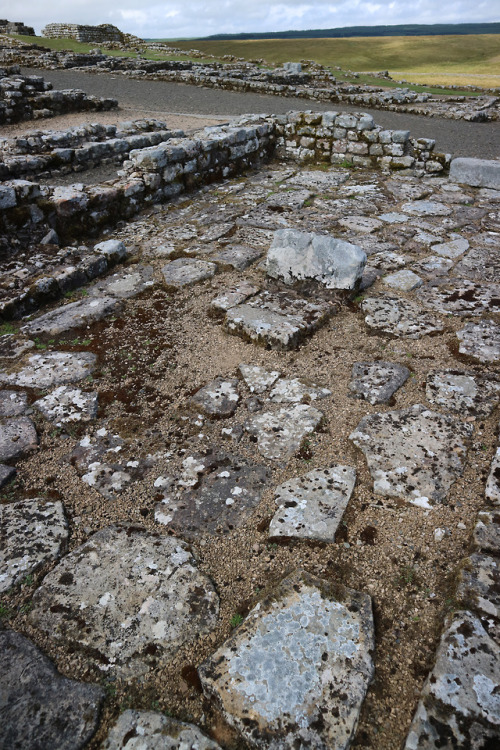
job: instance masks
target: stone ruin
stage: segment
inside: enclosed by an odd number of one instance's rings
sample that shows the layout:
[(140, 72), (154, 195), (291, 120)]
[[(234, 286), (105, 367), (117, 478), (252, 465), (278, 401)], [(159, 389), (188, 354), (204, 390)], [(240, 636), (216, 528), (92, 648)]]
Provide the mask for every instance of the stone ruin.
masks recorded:
[(71, 23), (50, 23), (42, 29), (42, 36), (49, 38), (74, 39), (79, 42), (88, 43), (95, 43), (99, 44), (109, 42), (124, 44), (137, 42), (142, 43), (142, 40), (129, 34), (123, 32), (115, 26), (111, 24), (102, 24), (94, 26), (90, 25), (83, 25)]
[(33, 27), (25, 26), (25, 24), (21, 22), (12, 22), (5, 19), (0, 19), (0, 34), (13, 34), (31, 36), (35, 36), (35, 32)]

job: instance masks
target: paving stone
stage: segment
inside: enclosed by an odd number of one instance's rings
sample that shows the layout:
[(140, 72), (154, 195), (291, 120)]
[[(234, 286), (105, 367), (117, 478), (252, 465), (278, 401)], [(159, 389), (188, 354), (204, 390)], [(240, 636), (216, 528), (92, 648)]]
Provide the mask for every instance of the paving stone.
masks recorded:
[(462, 569), (456, 596), (465, 608), (475, 610), (485, 615), (494, 617), (498, 620), (500, 616), (500, 567), (498, 558), (476, 553), (467, 558)]
[(20, 340), (12, 334), (0, 335), (0, 358), (8, 360), (16, 360), (25, 353), (35, 346), (35, 342), (30, 340)]
[(37, 432), (33, 423), (28, 417), (22, 416), (20, 417), (6, 419), (0, 423), (0, 462), (16, 459), (25, 455), (36, 449), (38, 444)]
[(258, 366), (244, 364), (240, 364), (238, 369), (244, 381), (251, 392), (258, 394), (262, 393), (269, 389), (276, 381), (280, 377), (281, 373), (277, 371), (269, 371), (262, 367)]
[(231, 416), (236, 411), (240, 398), (238, 391), (238, 379), (226, 379), (219, 377), (210, 383), (199, 389), (190, 399), (190, 403), (196, 407), (201, 413), (211, 418), (223, 418)]
[(90, 392), (83, 391), (79, 388), (74, 388), (67, 386), (60, 386), (46, 396), (34, 402), (33, 406), (39, 410), (50, 421), (60, 427), (64, 425), (79, 422), (87, 422), (96, 418), (98, 405), (98, 394), (96, 391)]
[(11, 373), (0, 372), (0, 382), (25, 387), (44, 389), (55, 385), (79, 381), (91, 374), (95, 366), (96, 355), (88, 352), (73, 353), (65, 352), (48, 352), (44, 354), (36, 354), (28, 358), (28, 364), (20, 369)]
[(127, 250), (125, 245), (122, 241), (110, 239), (94, 245), (93, 252), (103, 255), (113, 262), (119, 262), (124, 260), (127, 256)]
[(397, 212), (390, 212), (379, 215), (378, 218), (383, 222), (391, 224), (398, 224), (407, 223), (409, 219), (409, 216), (405, 214)]
[(393, 395), (406, 381), (410, 375), (409, 369), (399, 364), (379, 360), (372, 362), (358, 362), (353, 365), (351, 380), (348, 387), (358, 398), (362, 398), (373, 404), (389, 402)]
[(262, 494), (270, 478), (270, 473), (264, 466), (250, 463), (239, 457), (217, 453), (207, 457), (194, 457), (197, 461), (196, 465), (195, 484), (184, 476), (180, 481), (174, 482), (166, 492), (163, 499), (156, 507), (154, 520), (164, 525), (184, 539), (189, 540), (207, 534), (227, 533), (245, 523), (259, 502)]
[(477, 323), (467, 323), (456, 335), (460, 342), (459, 347), (459, 353), (468, 356), (483, 363), (500, 361), (500, 326), (490, 320), (481, 320)]
[(269, 400), (278, 403), (306, 403), (331, 396), (331, 391), (327, 389), (305, 380), (297, 378), (293, 379), (286, 379), (282, 378), (276, 382), (269, 395)]
[(311, 189), (314, 193), (323, 192), (328, 190), (337, 188), (349, 179), (350, 175), (349, 171), (327, 171), (323, 172), (318, 170), (300, 170), (297, 174), (287, 180), (286, 185), (297, 185), (304, 186)]
[(423, 688), (422, 695), (405, 744), (405, 750), (436, 750), (444, 748), (469, 748), (473, 750), (494, 747), (499, 735), (500, 715), (500, 683), (498, 670), (500, 647), (486, 632), (480, 620), (469, 612), (456, 613), (452, 623), (442, 636), (437, 653), (436, 662)]
[(22, 392), (6, 390), (0, 390), (0, 417), (10, 417), (23, 415), (27, 408), (27, 394)]
[(88, 288), (89, 294), (93, 296), (109, 296), (124, 299), (130, 298), (138, 295), (155, 284), (153, 267), (149, 266), (138, 266), (136, 265), (112, 275), (94, 284)]
[(440, 319), (424, 310), (421, 306), (415, 302), (385, 295), (377, 297), (367, 297), (361, 304), (362, 311), (366, 314), (365, 321), (368, 327), (378, 332), (397, 337), (405, 337), (418, 340), (422, 336), (441, 332), (444, 326)]
[(40, 316), (20, 329), (28, 335), (36, 336), (43, 334), (55, 336), (73, 328), (81, 328), (94, 323), (119, 311), (123, 304), (115, 297), (104, 295), (100, 297), (87, 297), (51, 311)]
[(383, 278), (383, 282), (385, 285), (397, 290), (404, 291), (411, 291), (419, 287), (423, 284), (423, 280), (419, 276), (409, 269), (404, 269), (389, 275)]
[(355, 430), (349, 437), (364, 454), (374, 483), (374, 492), (381, 495), (399, 497), (423, 508), (429, 508), (438, 503), (445, 501), (450, 488), (463, 471), (467, 449), (467, 443), (473, 432), (473, 427), (449, 416), (434, 412), (418, 404), (406, 409), (369, 415), (363, 418)]
[(189, 286), (213, 277), (217, 270), (217, 264), (201, 260), (186, 258), (180, 258), (165, 265), (162, 270), (163, 275), (165, 282), (167, 288), (178, 289)]
[(12, 631), (0, 631), (0, 669), (2, 676), (0, 691), (0, 713), (2, 717), (2, 735), (0, 746), (6, 750), (40, 750), (44, 748), (56, 750), (79, 750), (87, 744), (97, 729), (100, 709), (105, 696), (104, 690), (96, 685), (76, 682), (60, 675), (50, 660), (25, 637)]
[(16, 468), (2, 464), (0, 464), (0, 488), (4, 487), (7, 484), (15, 477), (16, 473)]
[(323, 413), (311, 406), (301, 404), (274, 412), (265, 412), (249, 418), (244, 425), (244, 429), (252, 436), (256, 438), (259, 452), (267, 459), (285, 460), (291, 457), (299, 448), (304, 437), (314, 431), (319, 425), (323, 418)]
[(225, 330), (244, 339), (271, 349), (283, 350), (296, 348), (301, 342), (327, 321), (335, 311), (334, 306), (323, 301), (313, 302), (284, 293), (262, 292), (245, 303), (231, 308), (227, 311), (225, 322)]
[(469, 372), (461, 371), (436, 371), (428, 373), (426, 387), (426, 397), (431, 403), (461, 414), (465, 413), (485, 417), (489, 416), (500, 400), (500, 381), (495, 379)]
[(370, 255), (370, 265), (382, 270), (387, 271), (400, 268), (406, 265), (408, 260), (406, 256), (388, 250), (388, 251), (375, 252), (373, 255)]
[(450, 173), (449, 177), (450, 181), (475, 187), (490, 188), (496, 190), (500, 189), (500, 166), (498, 160), (486, 160), (474, 158), (468, 158), (460, 157), (452, 160), (450, 166)]
[(470, 280), (491, 283), (497, 282), (500, 277), (500, 257), (498, 251), (498, 244), (489, 245), (472, 248), (456, 265), (454, 269), (454, 275)]
[(480, 284), (464, 280), (456, 280), (437, 285), (427, 284), (418, 291), (417, 295), (425, 306), (440, 313), (447, 314), (474, 316), (480, 315), (486, 312), (500, 312), (500, 284)]
[(500, 445), (497, 449), (492, 461), (485, 489), (485, 498), (491, 503), (495, 505), (500, 505)]
[(265, 202), (265, 205), (275, 210), (283, 209), (294, 210), (298, 210), (302, 208), (306, 202), (310, 200), (314, 195), (311, 191), (303, 189), (301, 190), (290, 190), (287, 192), (280, 192), (270, 195)]
[(211, 226), (201, 235), (200, 239), (204, 242), (210, 242), (218, 240), (229, 235), (234, 231), (235, 227), (234, 223), (222, 222), (224, 223), (215, 223)]
[(239, 270), (244, 270), (261, 257), (262, 251), (258, 249), (243, 245), (231, 245), (215, 253), (210, 256), (211, 260), (217, 263), (222, 269), (227, 268), (233, 268)]
[(251, 747), (273, 749), (299, 747), (347, 749), (354, 734), (362, 704), (373, 673), (372, 652), (374, 645), (374, 632), (370, 597), (339, 585), (334, 586), (299, 570), (280, 583), (272, 594), (253, 609), (244, 622), (217, 652), (198, 669), (204, 692), (216, 700), (228, 722), (236, 727)]
[(329, 289), (354, 289), (359, 282), (366, 262), (366, 255), (358, 246), (333, 237), (288, 229), (275, 232), (273, 241), (267, 255), (267, 274), (272, 278), (280, 279), (286, 284), (292, 284), (298, 281), (314, 280)]
[(68, 539), (68, 530), (62, 503), (46, 503), (40, 498), (0, 505), (0, 520), (1, 536), (0, 555), (0, 592), (6, 591), (12, 586), (20, 582), (25, 576), (34, 572), (45, 563), (58, 558)]
[(448, 216), (452, 213), (452, 209), (450, 207), (438, 202), (426, 200), (417, 200), (406, 203), (402, 205), (402, 211), (413, 216)]
[(369, 234), (378, 230), (383, 226), (383, 222), (375, 218), (366, 216), (355, 216), (355, 215), (340, 219), (337, 223), (341, 226), (356, 232), (366, 233)]
[(469, 242), (464, 238), (460, 238), (444, 243), (433, 244), (433, 252), (435, 252), (439, 255), (449, 259), (454, 259), (462, 255), (469, 249)]
[(498, 556), (500, 553), (500, 512), (497, 510), (493, 511), (481, 511), (478, 515), (477, 522), (474, 531), (474, 542), (477, 548), (481, 552), (488, 552)]
[(356, 473), (353, 467), (337, 465), (323, 469), (316, 469), (299, 478), (287, 481), (276, 489), (274, 499), (278, 509), (270, 524), (269, 537), (285, 537), (302, 538), (325, 542), (334, 542), (336, 531), (352, 494), (356, 479)]
[(98, 532), (66, 556), (46, 577), (33, 596), (33, 608), (29, 616), (33, 626), (69, 648), (86, 650), (98, 667), (106, 671), (114, 669), (123, 676), (137, 676), (144, 673), (161, 658), (170, 658), (184, 644), (211, 631), (217, 623), (218, 599), (210, 579), (196, 569), (194, 559), (185, 544), (174, 537), (152, 534), (137, 527), (110, 526)]
[(213, 300), (210, 304), (209, 313), (216, 317), (221, 317), (231, 308), (241, 304), (250, 297), (260, 292), (258, 287), (247, 282), (243, 282), (235, 287), (230, 288)]
[(194, 725), (181, 722), (156, 712), (132, 710), (128, 709), (121, 714), (109, 733), (102, 746), (102, 750), (221, 750), (219, 745), (208, 738)]
[(421, 261), (413, 265), (413, 267), (417, 272), (432, 276), (436, 276), (447, 275), (453, 266), (453, 260), (443, 258), (439, 256), (428, 256)]

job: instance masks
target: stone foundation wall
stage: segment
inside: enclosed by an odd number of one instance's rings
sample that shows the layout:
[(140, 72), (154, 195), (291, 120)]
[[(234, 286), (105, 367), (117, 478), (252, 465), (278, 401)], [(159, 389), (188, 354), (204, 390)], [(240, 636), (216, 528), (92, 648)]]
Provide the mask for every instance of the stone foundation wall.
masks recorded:
[(42, 36), (49, 38), (64, 38), (73, 39), (80, 42), (96, 42), (96, 43), (109, 41), (118, 42), (123, 42), (124, 34), (116, 27), (110, 24), (103, 24), (96, 26), (74, 24), (72, 23), (50, 23), (42, 31)]
[(33, 27), (24, 26), (26, 25), (22, 22), (12, 22), (5, 19), (0, 19), (0, 33), (5, 34), (14, 34), (30, 36), (35, 36), (35, 32)]

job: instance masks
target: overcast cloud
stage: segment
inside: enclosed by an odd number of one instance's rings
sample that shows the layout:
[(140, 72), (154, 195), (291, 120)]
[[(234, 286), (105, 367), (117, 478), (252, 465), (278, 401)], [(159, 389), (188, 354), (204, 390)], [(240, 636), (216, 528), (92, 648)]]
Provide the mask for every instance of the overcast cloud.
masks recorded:
[(122, 30), (143, 37), (156, 38), (205, 36), (217, 33), (231, 33), (247, 31), (282, 31), (292, 29), (328, 28), (361, 25), (412, 23), (430, 24), (435, 23), (489, 22), (500, 20), (498, 0), (483, 0), (473, 3), (468, 0), (446, 0), (438, 5), (435, 0), (415, 0), (411, 4), (404, 0), (316, 0), (312, 2), (301, 0), (284, 0), (280, 2), (265, 0), (253, 0), (252, 4), (230, 0), (174, 0), (163, 2), (154, 0), (116, 0), (116, 6), (97, 0), (22, 0), (14, 5), (0, 0), (0, 17), (34, 26), (37, 34), (49, 22), (69, 22), (94, 25), (111, 22)]

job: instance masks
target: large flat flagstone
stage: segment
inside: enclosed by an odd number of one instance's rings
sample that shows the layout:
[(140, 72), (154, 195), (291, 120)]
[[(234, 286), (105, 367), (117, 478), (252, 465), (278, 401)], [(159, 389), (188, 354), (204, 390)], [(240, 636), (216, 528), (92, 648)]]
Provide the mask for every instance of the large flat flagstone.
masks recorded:
[(500, 255), (498, 251), (498, 241), (493, 234), (489, 239), (490, 241), (481, 246), (472, 248), (456, 265), (454, 269), (454, 275), (467, 279), (480, 282), (492, 283), (497, 282), (500, 277)]
[(371, 362), (357, 362), (353, 365), (351, 380), (348, 387), (356, 397), (366, 399), (370, 404), (387, 403), (398, 389), (404, 384), (410, 375), (408, 368), (398, 364), (379, 360)]
[(462, 602), (464, 607), (474, 609), (484, 615), (500, 620), (500, 560), (496, 557), (483, 554), (474, 553), (467, 558), (461, 572), (460, 579), (456, 595), (457, 599)]
[(364, 453), (374, 484), (374, 493), (401, 498), (416, 505), (426, 508), (445, 500), (452, 485), (463, 471), (467, 449), (467, 443), (473, 432), (472, 426), (452, 417), (434, 412), (418, 404), (406, 409), (369, 415), (363, 418), (349, 438)]
[(500, 676), (498, 666), (500, 658), (500, 647), (487, 633), (479, 618), (468, 612), (459, 612), (443, 635), (437, 651), (436, 662), (426, 682), (403, 750), (439, 750), (443, 748), (484, 749), (497, 747), (500, 730)]
[(46, 418), (57, 426), (61, 426), (77, 422), (87, 422), (95, 419), (97, 415), (98, 397), (97, 391), (90, 392), (86, 392), (78, 388), (67, 386), (60, 386), (44, 397), (34, 402), (33, 406), (39, 410)]
[(283, 293), (274, 294), (267, 292), (263, 292), (247, 302), (229, 309), (226, 314), (225, 323), (225, 330), (244, 339), (271, 349), (285, 350), (295, 348), (323, 324), (334, 312), (334, 306), (322, 301), (315, 302)]
[(300, 447), (303, 439), (317, 428), (323, 419), (323, 413), (310, 405), (299, 404), (292, 407), (280, 409), (276, 412), (266, 412), (255, 415), (247, 420), (244, 425), (245, 430), (256, 439), (259, 452), (267, 459), (285, 460), (291, 457)]
[(335, 534), (353, 491), (356, 479), (355, 468), (337, 465), (323, 469), (316, 469), (298, 478), (287, 481), (276, 489), (274, 499), (278, 509), (270, 524), (269, 537), (291, 537), (309, 539), (332, 543), (335, 538)]
[(487, 160), (475, 158), (468, 158), (460, 157), (452, 160), (450, 166), (450, 181), (471, 186), (485, 188), (500, 189), (500, 165), (498, 160)]
[(62, 503), (46, 503), (41, 499), (34, 499), (8, 504), (0, 505), (0, 592), (5, 591), (22, 580), (25, 576), (35, 572), (41, 565), (58, 557), (68, 538), (68, 530)]
[(33, 421), (25, 416), (10, 418), (0, 422), (0, 462), (18, 458), (27, 454), (36, 449), (38, 442), (38, 437)]
[(401, 208), (402, 211), (413, 216), (447, 216), (451, 214), (452, 210), (450, 207), (438, 202), (429, 200), (417, 200), (409, 202), (403, 204)]
[(2, 735), (0, 739), (0, 747), (5, 750), (77, 750), (87, 745), (98, 726), (100, 708), (105, 696), (104, 690), (98, 686), (74, 681), (60, 675), (50, 660), (24, 636), (9, 630), (0, 631), (0, 714), (2, 718)]
[(500, 552), (500, 510), (493, 511), (481, 511), (478, 515), (477, 522), (474, 531), (474, 542), (478, 550), (482, 552), (488, 552), (498, 556)]
[(22, 392), (6, 390), (0, 390), (0, 417), (8, 417), (19, 416), (25, 412), (27, 408), (27, 394)]
[(210, 259), (222, 268), (233, 268), (242, 271), (249, 267), (253, 263), (262, 256), (262, 250), (244, 245), (229, 245), (229, 246), (211, 255)]
[(40, 588), (35, 592), (30, 619), (33, 626), (70, 648), (87, 649), (98, 666), (104, 670), (115, 668), (124, 675), (143, 674), (160, 657), (170, 657), (185, 643), (211, 631), (217, 622), (218, 598), (209, 578), (198, 571), (194, 559), (183, 542), (173, 537), (155, 535), (136, 527), (111, 526), (98, 532), (64, 558), (45, 578)]
[(365, 694), (373, 674), (372, 651), (374, 647), (374, 632), (370, 597), (339, 585), (334, 586), (299, 570), (281, 583), (268, 598), (257, 605), (242, 624), (218, 651), (198, 668), (204, 692), (215, 699), (227, 721), (236, 727), (251, 747), (275, 750), (282, 748), (316, 748), (320, 750), (343, 750), (348, 748), (354, 733)]
[(263, 393), (271, 387), (282, 374), (278, 371), (269, 371), (262, 367), (254, 365), (248, 365), (243, 363), (239, 365), (239, 371), (244, 381), (251, 392), (258, 394)]
[(102, 746), (102, 750), (221, 750), (219, 745), (207, 737), (194, 725), (178, 721), (158, 712), (129, 710), (123, 712), (110, 730), (108, 735)]
[(459, 352), (483, 363), (495, 362), (500, 360), (500, 326), (490, 319), (481, 320), (477, 323), (468, 323), (456, 334), (459, 341)]
[(80, 328), (96, 322), (118, 311), (121, 307), (121, 302), (115, 297), (107, 295), (97, 297), (89, 296), (75, 302), (59, 307), (40, 316), (23, 327), (22, 331), (31, 336), (35, 336), (43, 334), (55, 336), (73, 328)]
[(458, 371), (433, 371), (427, 376), (426, 391), (427, 399), (432, 403), (458, 413), (466, 413), (485, 417), (489, 416), (500, 400), (500, 380), (490, 378), (486, 375), (482, 376), (472, 372)]
[(0, 372), (0, 382), (26, 387), (44, 389), (56, 385), (75, 382), (83, 379), (92, 373), (95, 366), (96, 358), (95, 354), (88, 352), (73, 353), (69, 352), (48, 352), (44, 354), (36, 354), (29, 357), (25, 366), (10, 373)]
[(500, 312), (500, 284), (482, 284), (464, 280), (455, 280), (438, 285), (428, 284), (421, 288), (417, 294), (424, 306), (441, 313), (463, 316), (477, 316), (487, 312)]
[(231, 416), (235, 411), (238, 405), (240, 398), (238, 391), (238, 379), (226, 379), (219, 377), (213, 381), (202, 387), (191, 397), (190, 402), (197, 409), (210, 418), (223, 418)]
[(281, 378), (274, 385), (269, 395), (269, 400), (276, 403), (309, 403), (316, 400), (325, 398), (331, 395), (331, 391), (312, 382), (303, 379), (295, 378), (291, 379)]
[(201, 282), (214, 276), (217, 270), (216, 264), (206, 261), (187, 258), (180, 258), (165, 265), (162, 270), (166, 288), (179, 289)]
[(364, 300), (361, 305), (362, 310), (365, 314), (365, 321), (368, 327), (374, 331), (397, 337), (404, 337), (417, 339), (425, 335), (440, 333), (443, 329), (443, 324), (437, 316), (427, 312), (415, 302), (395, 297), (385, 296), (369, 297)]
[(93, 284), (88, 290), (89, 294), (94, 296), (107, 295), (121, 299), (127, 299), (138, 295), (155, 284), (153, 267), (149, 266), (135, 265), (112, 275)]
[(163, 499), (155, 508), (155, 521), (166, 526), (183, 539), (190, 540), (205, 534), (226, 533), (244, 524), (258, 504), (270, 478), (270, 473), (266, 467), (246, 461), (236, 456), (229, 456), (225, 454), (214, 454), (204, 457), (194, 457), (192, 479), (184, 473), (180, 480), (172, 482)]

